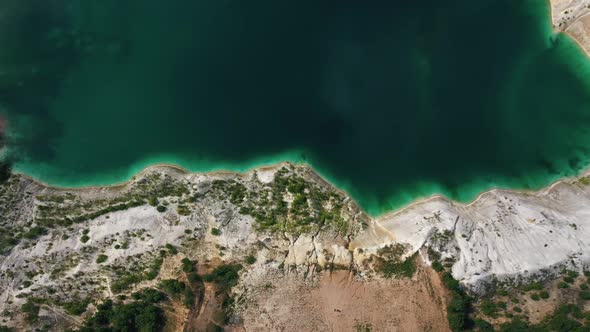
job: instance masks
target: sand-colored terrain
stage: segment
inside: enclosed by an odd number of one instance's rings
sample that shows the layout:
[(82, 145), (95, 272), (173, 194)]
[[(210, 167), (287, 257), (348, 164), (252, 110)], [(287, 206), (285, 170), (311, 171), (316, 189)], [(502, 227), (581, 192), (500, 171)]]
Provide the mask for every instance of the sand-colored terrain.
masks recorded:
[(564, 32), (577, 41), (587, 54), (590, 54), (590, 0), (550, 0), (551, 5), (552, 21), (553, 25), (556, 30)]
[(376, 331), (448, 331), (445, 309), (445, 291), (436, 273), (428, 268), (420, 267), (413, 279), (407, 279), (358, 281), (349, 271), (342, 270), (324, 273), (317, 282), (310, 282), (295, 276), (288, 276), (281, 278), (270, 278), (266, 280), (265, 287), (251, 288), (247, 295), (248, 305), (241, 313), (244, 320), (244, 329), (249, 331), (364, 331), (367, 326)]

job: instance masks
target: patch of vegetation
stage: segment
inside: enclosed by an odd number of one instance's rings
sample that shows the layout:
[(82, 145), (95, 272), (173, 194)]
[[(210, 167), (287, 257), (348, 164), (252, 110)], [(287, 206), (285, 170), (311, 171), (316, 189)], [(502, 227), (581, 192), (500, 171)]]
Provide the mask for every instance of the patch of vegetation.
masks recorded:
[(141, 275), (139, 274), (134, 273), (130, 273), (123, 276), (116, 281), (111, 284), (111, 289), (113, 293), (118, 293), (129, 288), (129, 287), (142, 281), (143, 279)]
[(158, 212), (162, 213), (166, 211), (167, 209), (166, 207), (162, 205), (158, 205), (156, 209), (157, 209)]
[(215, 236), (217, 236), (221, 235), (221, 230), (220, 230), (217, 228), (212, 228), (211, 230), (211, 234)]
[(100, 264), (106, 262), (108, 260), (108, 256), (103, 254), (101, 254), (97, 257), (96, 262), (96, 263)]
[(25, 315), (25, 320), (29, 323), (34, 323), (38, 320), (40, 308), (40, 306), (33, 300), (29, 298), (26, 303), (21, 306), (21, 310)]
[(358, 332), (371, 332), (373, 331), (372, 326), (372, 324), (368, 322), (356, 322), (355, 327), (355, 331)]
[(90, 237), (88, 235), (84, 234), (80, 239), (81, 242), (84, 243), (88, 242), (90, 239)]
[(498, 306), (493, 302), (489, 300), (486, 300), (481, 303), (480, 308), (481, 312), (485, 315), (492, 318), (497, 318), (498, 316)]
[(159, 287), (163, 289), (165, 292), (173, 297), (176, 297), (184, 291), (187, 285), (183, 282), (175, 279), (165, 279), (167, 280), (162, 280), (159, 285)]
[(252, 255), (248, 255), (245, 260), (246, 263), (250, 265), (254, 264), (256, 261), (256, 257)]
[(174, 246), (171, 244), (166, 244), (165, 247), (171, 255), (175, 255), (179, 252), (178, 251), (175, 246)]
[(375, 267), (377, 271), (381, 273), (384, 278), (411, 278), (416, 271), (416, 263), (417, 253), (402, 261), (401, 258), (406, 251), (406, 246), (398, 243), (379, 249), (377, 253), (380, 256), (373, 256), (376, 261)]
[(166, 294), (163, 293), (155, 289), (151, 288), (146, 288), (132, 294), (132, 298), (137, 301), (142, 301), (148, 303), (158, 303), (166, 300), (167, 298)]
[(152, 303), (144, 301), (135, 301), (127, 304), (121, 303), (115, 303), (111, 300), (107, 300), (98, 306), (98, 309), (94, 316), (87, 320), (83, 326), (77, 331), (82, 332), (107, 331), (162, 331), (165, 324), (166, 320), (163, 310)]
[[(241, 214), (250, 215), (256, 220), (256, 227), (257, 231), (284, 232), (292, 234), (299, 234), (315, 232), (323, 227), (328, 226), (342, 234), (346, 234), (349, 229), (349, 224), (342, 216), (341, 210), (345, 198), (334, 192), (327, 193), (320, 185), (307, 181), (293, 170), (283, 167), (275, 173), (273, 182), (257, 190), (250, 190), (238, 181), (215, 180), (212, 186), (213, 191), (217, 193), (218, 197), (229, 197), (230, 202), (238, 207)], [(288, 197), (292, 198), (291, 203), (287, 203)]]
[(543, 319), (541, 323), (537, 324), (531, 324), (519, 317), (516, 317), (511, 321), (500, 326), (500, 331), (504, 332), (531, 331), (545, 332), (554, 331), (570, 331), (575, 332), (580, 331), (588, 331), (588, 325), (584, 326), (579, 322), (585, 317), (580, 307), (573, 304), (565, 304), (558, 307), (553, 314)]
[(221, 265), (216, 268), (209, 274), (203, 276), (203, 281), (214, 283), (218, 286), (221, 291), (228, 291), (238, 283), (239, 277), (239, 271), (242, 269), (242, 265), (238, 264), (232, 264), (228, 265)]
[(189, 259), (185, 257), (181, 260), (183, 273), (184, 272), (187, 273), (195, 272), (195, 270), (194, 263)]
[(447, 307), (447, 316), (450, 327), (452, 331), (463, 331), (472, 327), (474, 323), (469, 316), (472, 310), (472, 299), (460, 286), (459, 282), (453, 278), (449, 272), (444, 272), (442, 275), (443, 284), (449, 292), (451, 299)]
[(35, 239), (43, 235), (47, 234), (47, 230), (46, 229), (42, 227), (37, 226), (30, 228), (27, 232), (23, 234), (23, 237), (30, 240)]
[(75, 300), (68, 302), (62, 303), (61, 305), (67, 313), (78, 316), (84, 313), (86, 310), (90, 301), (89, 299), (85, 299), (83, 300)]
[(160, 287), (169, 295), (173, 298), (179, 299), (182, 294), (183, 302), (185, 306), (189, 308), (193, 306), (195, 301), (195, 296), (193, 292), (190, 287), (185, 284), (184, 282), (173, 279), (168, 279), (160, 281)]

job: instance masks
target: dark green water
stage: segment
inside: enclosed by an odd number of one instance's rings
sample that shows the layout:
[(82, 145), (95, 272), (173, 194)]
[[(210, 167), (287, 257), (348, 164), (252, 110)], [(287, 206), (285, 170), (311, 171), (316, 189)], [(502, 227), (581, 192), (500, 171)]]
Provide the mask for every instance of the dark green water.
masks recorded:
[(15, 169), (54, 185), (108, 184), (126, 179), (139, 169), (154, 162), (174, 162), (194, 171), (221, 169), (240, 170), (285, 159), (310, 163), (328, 178), (351, 193), (369, 213), (378, 214), (430, 194), (440, 193), (465, 202), (489, 187), (539, 188), (562, 176), (575, 174), (589, 165), (590, 127), (590, 63), (570, 38), (551, 32), (548, 3), (541, 0), (360, 1), (348, 0), (248, 1), (226, 0), (50, 0), (9, 0), (1, 23), (9, 33), (0, 31), (0, 104), (10, 124), (9, 157), (16, 161)]

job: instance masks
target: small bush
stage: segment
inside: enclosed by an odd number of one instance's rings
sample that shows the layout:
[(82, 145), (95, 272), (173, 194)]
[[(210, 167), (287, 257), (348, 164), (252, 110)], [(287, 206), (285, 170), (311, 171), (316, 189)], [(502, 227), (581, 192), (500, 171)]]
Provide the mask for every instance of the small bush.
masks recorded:
[(32, 323), (37, 322), (40, 309), (40, 307), (35, 303), (30, 300), (32, 299), (28, 299), (26, 303), (21, 306), (21, 311), (26, 314), (25, 315), (25, 320), (30, 323)]
[(172, 296), (176, 296), (180, 294), (184, 291), (186, 287), (186, 283), (173, 279), (166, 279), (168, 280), (163, 280), (160, 282), (160, 286), (164, 291)]
[(503, 289), (501, 289), (497, 291), (498, 295), (503, 296), (507, 296), (509, 294), (507, 290)]
[(165, 246), (167, 250), (168, 248), (169, 253), (173, 255), (177, 254), (178, 252), (175, 246), (174, 246), (170, 244), (166, 244)]
[(215, 236), (217, 236), (221, 235), (221, 230), (220, 230), (216, 228), (212, 228), (211, 230), (211, 234)]
[(102, 254), (98, 256), (96, 260), (96, 263), (99, 264), (106, 262), (108, 260), (108, 256), (103, 254)]
[(586, 290), (585, 291), (581, 291), (580, 294), (580, 298), (587, 301), (588, 300), (590, 300), (590, 291)]
[(524, 287), (524, 291), (526, 292), (530, 291), (535, 290), (539, 291), (543, 289), (543, 285), (539, 282), (534, 282), (529, 284), (525, 286)]
[(140, 300), (149, 303), (157, 303), (163, 301), (167, 299), (167, 296), (163, 293), (155, 289), (149, 288), (147, 288), (140, 291), (136, 292), (132, 294), (133, 299), (138, 300)]
[(71, 302), (67, 302), (63, 304), (62, 305), (65, 311), (72, 315), (74, 315), (78, 316), (84, 313), (85, 312), (90, 301), (87, 299), (85, 300), (76, 300)]
[(564, 282), (560, 282), (558, 285), (558, 288), (562, 289), (569, 288), (569, 285), (568, 284)]
[(540, 299), (540, 298), (539, 294), (535, 293), (534, 292), (531, 296), (531, 299), (535, 301), (539, 301)]
[(546, 291), (541, 291), (539, 294), (539, 296), (543, 299), (548, 299), (549, 297), (549, 293)]
[(84, 234), (80, 239), (81, 242), (84, 243), (88, 242), (90, 239), (90, 237), (88, 235)]
[(254, 264), (256, 261), (256, 257), (252, 255), (248, 255), (245, 260), (246, 263), (250, 265)]
[(486, 300), (487, 301), (483, 301), (480, 308), (482, 313), (487, 316), (493, 318), (497, 318), (498, 316), (498, 308), (494, 302)]
[(434, 261), (432, 264), (432, 268), (437, 272), (442, 272), (444, 268), (442, 264), (438, 261)]
[(164, 206), (162, 205), (158, 205), (160, 206), (156, 206), (158, 207), (156, 208), (158, 212), (162, 213), (166, 211), (168, 209)]
[(220, 287), (222, 291), (228, 291), (237, 284), (239, 277), (238, 272), (242, 269), (242, 265), (236, 264), (234, 265), (222, 265), (216, 268), (209, 274), (203, 276), (203, 280), (207, 282), (212, 282), (216, 283)]
[(189, 259), (188, 258), (184, 258), (181, 260), (182, 266), (182, 270), (186, 273), (194, 272), (195, 270), (193, 262)]

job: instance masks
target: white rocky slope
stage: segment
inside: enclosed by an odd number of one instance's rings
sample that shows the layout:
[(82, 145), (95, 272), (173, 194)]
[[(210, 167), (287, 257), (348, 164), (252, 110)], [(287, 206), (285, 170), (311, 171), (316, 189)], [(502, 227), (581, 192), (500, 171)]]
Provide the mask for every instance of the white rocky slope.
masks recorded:
[[(473, 202), (467, 205), (457, 204), (440, 197), (434, 197), (414, 204), (397, 212), (373, 220), (368, 230), (353, 241), (350, 247), (362, 249), (365, 254), (392, 241), (409, 244), (413, 253), (428, 246), (442, 249), (443, 258), (455, 255), (457, 260), (452, 269), (455, 278), (470, 286), (478, 286), (479, 282), (495, 277), (530, 276), (566, 265), (579, 268), (590, 261), (590, 186), (585, 185), (586, 181), (560, 181), (545, 190), (537, 192), (519, 192), (503, 190), (492, 190), (481, 195)], [(426, 250), (420, 252), (427, 261)]]

